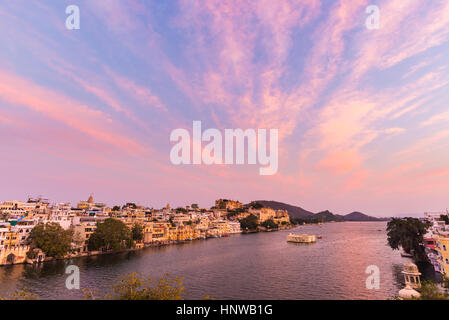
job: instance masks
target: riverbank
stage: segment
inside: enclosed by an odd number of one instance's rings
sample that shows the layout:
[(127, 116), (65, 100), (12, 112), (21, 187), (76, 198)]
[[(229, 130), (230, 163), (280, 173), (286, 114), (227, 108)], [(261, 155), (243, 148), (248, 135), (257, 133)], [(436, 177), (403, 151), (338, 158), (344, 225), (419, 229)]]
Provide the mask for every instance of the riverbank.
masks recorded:
[[(169, 245), (163, 244), (120, 254), (105, 254), (67, 261), (56, 261), (34, 265), (18, 265), (0, 268), (0, 296), (6, 296), (18, 289), (26, 288), (43, 299), (83, 299), (82, 290), (68, 290), (65, 285), (68, 276), (65, 272), (68, 265), (78, 266), (80, 273), (80, 288), (89, 288), (102, 294), (108, 292), (120, 276), (134, 272), (156, 278), (168, 273), (173, 276), (183, 277), (185, 287), (189, 289), (185, 299), (202, 299), (206, 294), (218, 299), (386, 299), (396, 295), (403, 287), (403, 266), (409, 259), (401, 257), (399, 252), (391, 250), (386, 244), (385, 223), (371, 222), (346, 222), (337, 224), (332, 223), (319, 226), (301, 226), (290, 231), (279, 232), (255, 233), (250, 235), (236, 234), (226, 238), (206, 241), (191, 241), (178, 245)], [(323, 239), (310, 246), (290, 244), (285, 241), (288, 232), (324, 235)], [(382, 271), (379, 290), (368, 290), (365, 286), (368, 275), (364, 273), (368, 265), (376, 265)], [(426, 270), (420, 268), (424, 279), (428, 279)]]
[[(138, 251), (146, 248), (167, 246), (181, 244), (190, 242), (195, 241), (226, 237), (234, 235), (239, 233), (232, 234), (228, 234), (220, 236), (212, 237), (208, 237), (189, 240), (174, 240), (160, 241), (142, 244), (137, 247), (119, 250), (103, 251), (92, 251), (76, 253), (77, 254), (71, 253), (61, 258), (53, 257), (48, 257), (31, 259), (25, 256), (24, 259), (17, 259), (16, 262), (10, 263), (1, 264), (0, 267), (9, 265), (28, 264), (37, 264), (61, 260), (67, 260), (103, 255), (119, 254), (122, 253)], [(295, 228), (295, 225), (290, 225), (275, 229), (267, 229), (259, 226), (257, 230), (248, 230), (242, 231), (241, 234), (257, 233), (262, 232), (273, 232)]]

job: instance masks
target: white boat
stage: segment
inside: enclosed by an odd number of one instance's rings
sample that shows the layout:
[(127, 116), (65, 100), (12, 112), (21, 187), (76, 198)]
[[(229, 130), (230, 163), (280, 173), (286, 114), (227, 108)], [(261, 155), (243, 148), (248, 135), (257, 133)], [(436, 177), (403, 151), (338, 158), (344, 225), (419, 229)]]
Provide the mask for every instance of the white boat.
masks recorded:
[(316, 237), (315, 235), (301, 234), (294, 234), (290, 233), (287, 237), (287, 242), (302, 243), (312, 243), (316, 242)]

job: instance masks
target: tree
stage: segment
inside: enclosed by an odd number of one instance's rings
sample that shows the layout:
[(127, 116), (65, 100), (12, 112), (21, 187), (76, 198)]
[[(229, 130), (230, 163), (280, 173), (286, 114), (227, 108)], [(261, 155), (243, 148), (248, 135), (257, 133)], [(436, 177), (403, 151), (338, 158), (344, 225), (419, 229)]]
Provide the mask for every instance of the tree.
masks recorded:
[(132, 235), (132, 239), (135, 241), (139, 241), (143, 240), (144, 236), (144, 229), (142, 225), (137, 223), (135, 224), (134, 224), (131, 231)]
[(65, 230), (57, 223), (50, 223), (44, 224), (40, 223), (32, 229), (28, 238), (28, 242), (32, 248), (39, 248), (49, 257), (63, 258), (69, 251), (71, 247), (72, 237), (72, 230)]
[(226, 209), (226, 200), (221, 200), (223, 201), (220, 201), (218, 205), (218, 209)]
[[(105, 299), (122, 300), (182, 300), (185, 289), (183, 285), (183, 279), (177, 277), (173, 278), (166, 274), (158, 279), (154, 279), (150, 277), (145, 278), (136, 273), (132, 273), (120, 278), (118, 284), (113, 286), (113, 292), (105, 296)], [(86, 299), (95, 299), (94, 294), (96, 293), (91, 290), (83, 290)]]
[(76, 246), (81, 247), (84, 245), (85, 237), (85, 236), (84, 232), (78, 231), (75, 233), (74, 233), (72, 238), (73, 244), (74, 242)]
[(110, 250), (114, 250), (114, 251), (132, 247), (132, 243), (133, 244), (131, 231), (129, 229), (122, 221), (113, 218), (109, 218), (101, 222), (97, 222), (97, 226), (95, 231), (90, 237), (88, 241), (88, 249), (92, 251), (102, 249), (107, 251)]
[(440, 215), (440, 219), (444, 221), (447, 226), (449, 223), (449, 216), (447, 215)]
[(39, 300), (39, 299), (35, 294), (28, 291), (27, 288), (23, 288), (25, 289), (15, 291), (13, 294), (7, 297), (0, 297), (0, 300)]
[(278, 224), (275, 223), (274, 220), (270, 219), (269, 219), (265, 220), (265, 221), (261, 223), (261, 227), (262, 226), (268, 229), (273, 229), (278, 228)]
[(187, 210), (186, 209), (182, 207), (179, 207), (174, 210), (177, 212), (187, 213)]
[(113, 211), (118, 212), (116, 211), (120, 211), (120, 206), (117, 206), (117, 205), (113, 207), (112, 210)]
[(259, 224), (258, 219), (255, 215), (252, 214), (247, 217), (242, 219), (241, 218), (240, 225), (243, 231), (244, 230), (248, 229), (249, 230), (256, 230)]
[(198, 207), (199, 209), (198, 204), (193, 204), (191, 205), (192, 209), (198, 209)]
[(412, 253), (417, 261), (425, 261), (426, 257), (424, 249), (422, 245), (423, 241), (423, 237), (430, 225), (422, 222), (418, 219), (412, 218), (406, 218), (402, 219), (398, 218), (394, 218), (388, 222), (387, 229), (388, 243), (393, 250), (397, 250), (401, 246), (406, 253)]
[(256, 209), (260, 209), (264, 207), (264, 205), (256, 201), (251, 202), (249, 205), (251, 208), (258, 210)]
[(126, 203), (123, 207), (124, 210), (126, 208), (137, 209), (137, 205), (134, 203)]
[(449, 296), (447, 292), (444, 290), (440, 290), (437, 285), (433, 282), (429, 281), (423, 281), (422, 284), (421, 288), (417, 289), (420, 293), (421, 295), (419, 299), (420, 300), (449, 300)]

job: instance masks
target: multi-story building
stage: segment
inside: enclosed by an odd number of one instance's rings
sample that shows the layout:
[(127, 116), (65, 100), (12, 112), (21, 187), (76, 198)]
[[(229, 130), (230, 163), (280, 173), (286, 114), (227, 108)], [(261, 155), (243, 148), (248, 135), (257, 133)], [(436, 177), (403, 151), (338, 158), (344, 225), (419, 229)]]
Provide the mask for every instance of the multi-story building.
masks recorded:
[(233, 210), (244, 207), (243, 206), (243, 204), (238, 201), (231, 200), (225, 199), (219, 199), (215, 201), (215, 207), (219, 209)]
[(230, 232), (230, 227), (227, 220), (214, 220), (212, 222), (211, 220), (211, 225), (219, 230), (220, 235), (225, 234), (229, 234)]
[(233, 234), (240, 233), (242, 232), (240, 224), (240, 222), (233, 221), (229, 221), (228, 223), (229, 227), (229, 233)]
[(445, 274), (449, 275), (449, 237), (444, 235), (435, 235), (434, 240), (435, 238), (436, 244), (436, 250), (438, 253), (438, 258), (440, 265), (441, 271)]
[(5, 201), (0, 204), (0, 216), (7, 218), (19, 218), (27, 215), (27, 211), (22, 208), (22, 202), (16, 201)]
[(0, 249), (8, 248), (18, 246), (19, 244), (19, 236), (18, 229), (10, 224), (11, 223), (0, 223)]
[(249, 213), (255, 215), (258, 219), (260, 223), (261, 223), (267, 220), (272, 219), (276, 216), (276, 211), (273, 209), (265, 207), (258, 209), (251, 208), (249, 209)]

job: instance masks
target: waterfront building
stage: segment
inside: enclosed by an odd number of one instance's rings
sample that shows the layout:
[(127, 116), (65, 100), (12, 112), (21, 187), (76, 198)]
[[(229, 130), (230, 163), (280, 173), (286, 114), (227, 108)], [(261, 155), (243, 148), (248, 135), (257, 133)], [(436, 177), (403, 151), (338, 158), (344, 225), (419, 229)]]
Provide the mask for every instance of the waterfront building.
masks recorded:
[(26, 219), (28, 220), (24, 220), (18, 221), (15, 227), (17, 231), (18, 237), (18, 245), (21, 246), (26, 246), (28, 237), (31, 232), (31, 230), (35, 227), (35, 223), (34, 220), (32, 220)]
[(251, 208), (249, 209), (249, 213), (255, 215), (258, 219), (260, 223), (270, 219), (274, 219), (276, 216), (276, 211), (273, 209), (266, 207), (262, 207), (264, 208), (257, 209)]
[(404, 276), (404, 280), (406, 288), (408, 286), (413, 289), (420, 288), (421, 286), (420, 277), (421, 273), (419, 272), (418, 267), (414, 264), (410, 262), (404, 265), (402, 273)]
[(18, 229), (10, 224), (11, 223), (0, 223), (0, 248), (9, 248), (14, 247), (19, 245), (19, 236)]
[(434, 238), (424, 238), (424, 242), (425, 250), (427, 256), (430, 262), (433, 266), (435, 271), (438, 272), (442, 272), (442, 270), (439, 258), (439, 251), (438, 253), (436, 241)]
[(144, 244), (148, 244), (152, 242), (153, 226), (153, 222), (147, 221), (146, 221), (143, 226), (144, 239), (143, 240)]
[(290, 218), (287, 211), (285, 210), (276, 210), (275, 212), (275, 216), (273, 217), (273, 221), (280, 226), (290, 224)]
[(402, 273), (404, 276), (405, 288), (399, 291), (399, 299), (409, 299), (418, 298), (422, 295), (414, 289), (421, 287), (420, 277), (421, 273), (419, 272), (418, 267), (414, 264), (410, 262), (410, 263), (404, 265)]
[(441, 270), (444, 274), (448, 275), (449, 273), (449, 236), (444, 235), (440, 234), (435, 236), (436, 246), (436, 250), (438, 253), (438, 260), (440, 264)]
[(219, 219), (221, 220), (213, 220), (211, 223), (211, 225), (219, 230), (219, 234), (229, 234), (230, 232), (230, 228), (228, 222), (228, 221)]
[(170, 223), (168, 222), (154, 222), (152, 230), (152, 233), (151, 238), (152, 242), (165, 242), (169, 240), (169, 233)]
[(240, 224), (240, 222), (230, 221), (228, 222), (229, 228), (229, 233), (233, 234), (240, 233), (242, 232)]

